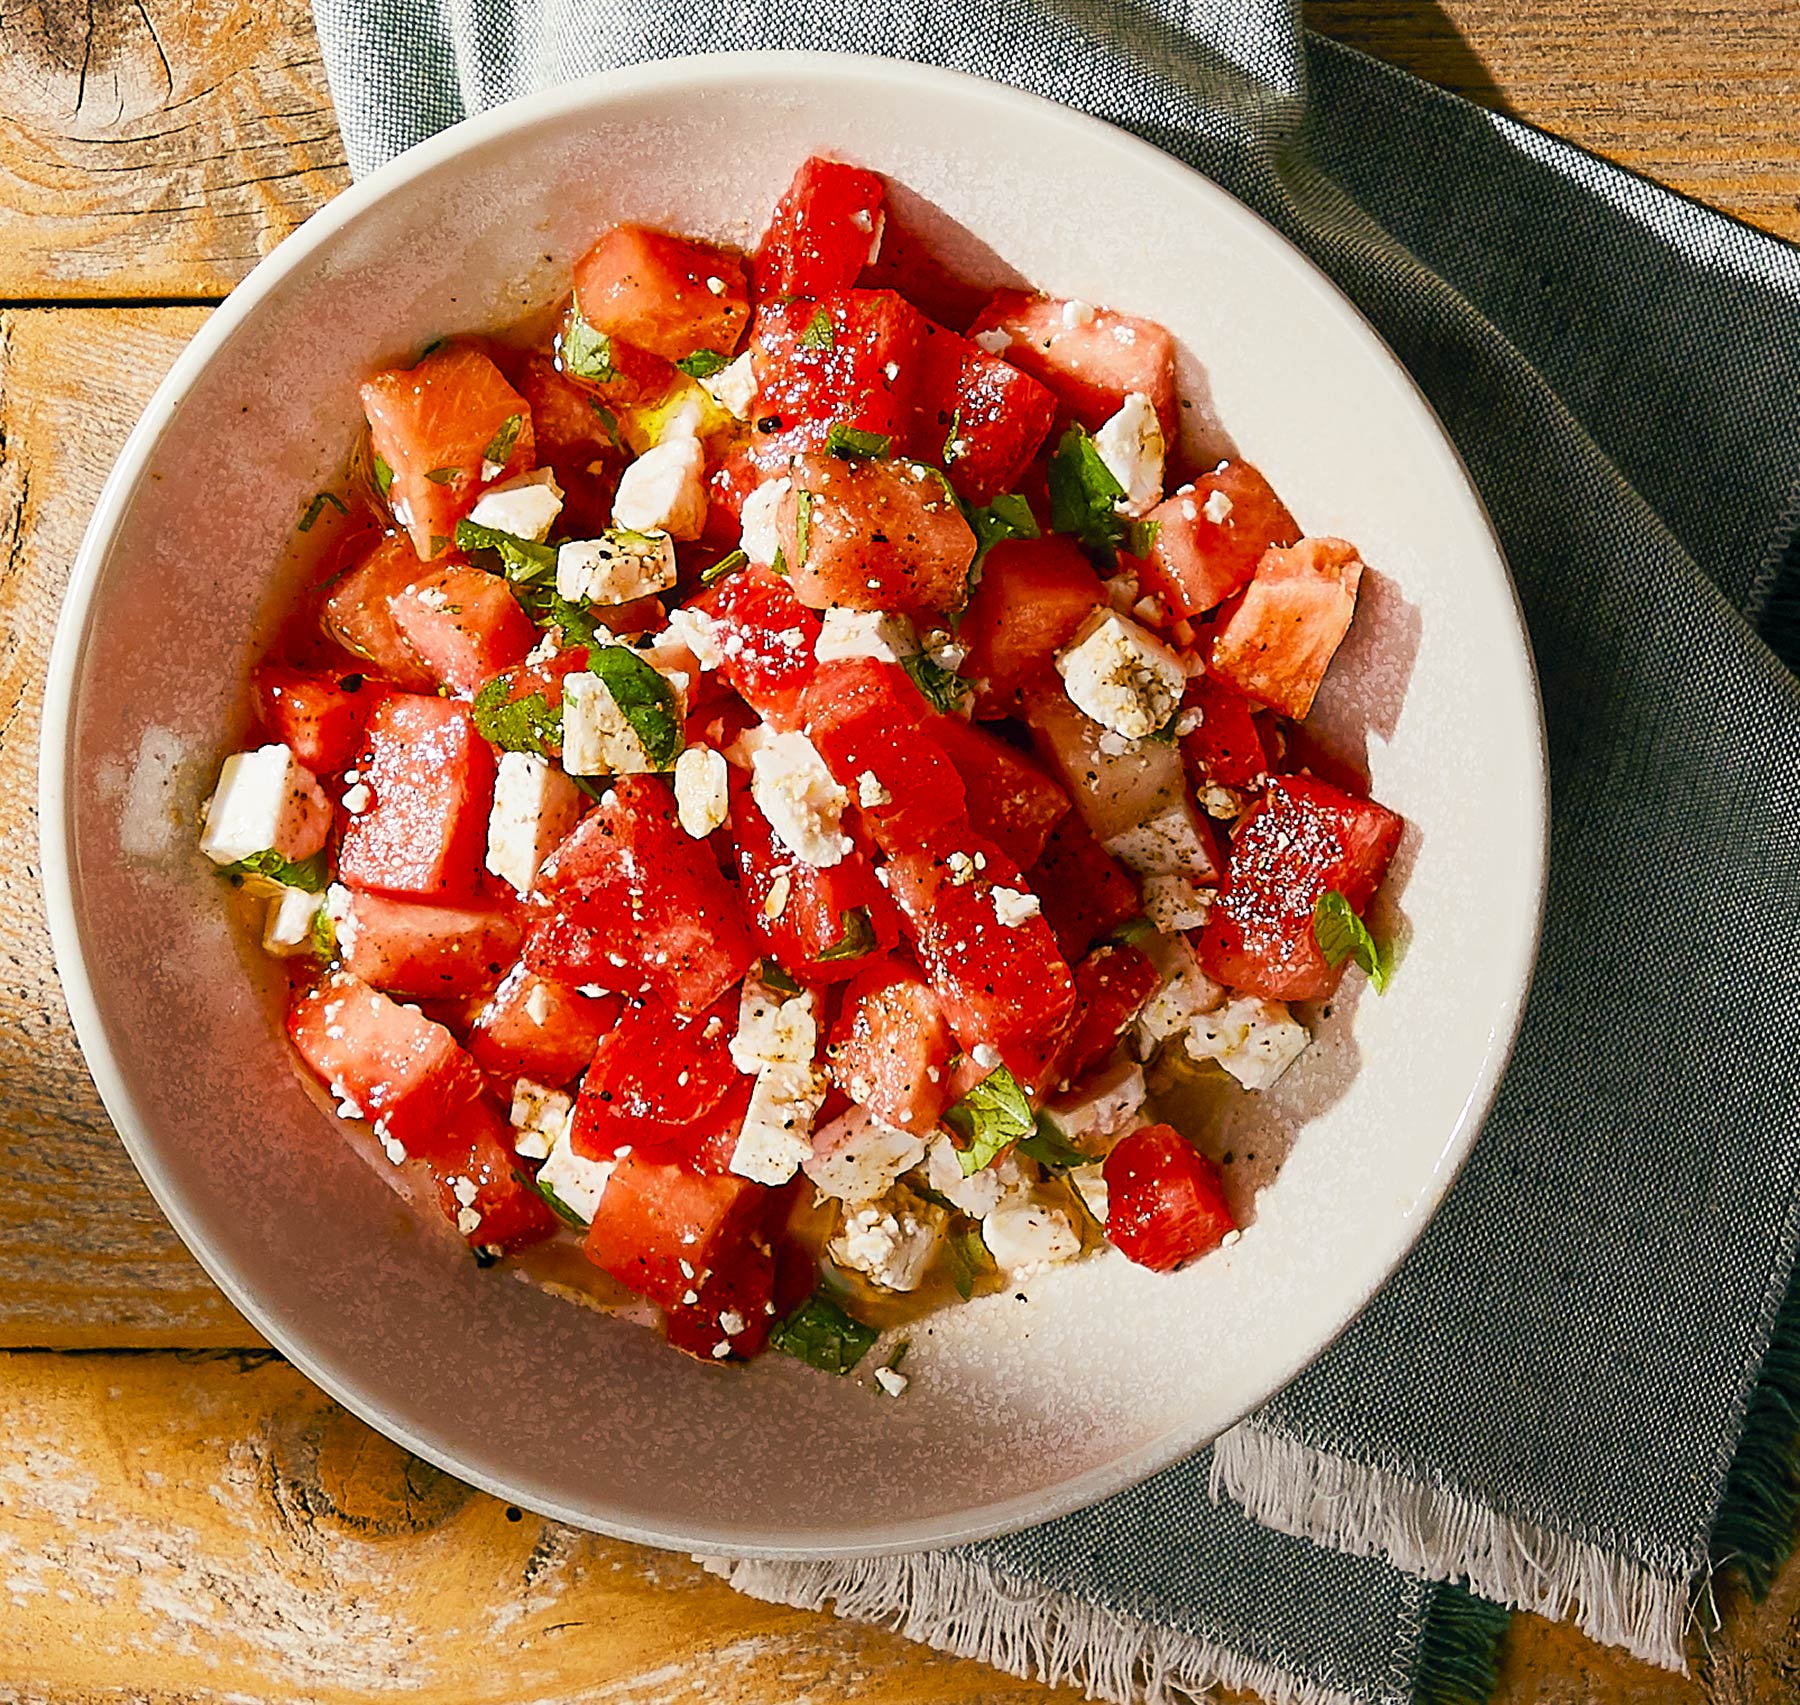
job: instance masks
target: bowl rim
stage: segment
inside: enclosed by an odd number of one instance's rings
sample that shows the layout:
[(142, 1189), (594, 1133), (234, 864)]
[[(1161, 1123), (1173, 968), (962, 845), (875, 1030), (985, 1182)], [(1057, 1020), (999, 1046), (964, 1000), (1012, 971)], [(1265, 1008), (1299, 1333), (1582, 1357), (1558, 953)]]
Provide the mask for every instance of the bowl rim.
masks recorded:
[(1516, 1046), (1537, 956), (1549, 874), (1549, 765), (1541, 692), (1519, 596), (1491, 518), (1456, 445), (1412, 376), (1356, 304), (1281, 231), (1207, 176), (1117, 125), (1045, 97), (966, 72), (878, 55), (800, 50), (756, 50), (686, 55), (608, 70), (527, 94), (462, 120), (402, 153), (330, 200), (256, 264), (186, 345), (133, 427), (103, 487), (70, 572), (46, 669), (38, 790), (42, 889), (55, 962), (83, 1057), (121, 1142), (159, 1207), (191, 1254), (236, 1308), (283, 1356), (345, 1409), (420, 1457), (495, 1496), (593, 1531), (669, 1549), (800, 1560), (881, 1555), (988, 1539), (1064, 1516), (1140, 1482), (1210, 1443), (1225, 1428), (1182, 1428), (1060, 1484), (969, 1512), (914, 1521), (889, 1517), (841, 1544), (654, 1528), (530, 1494), (440, 1443), (422, 1426), (364, 1397), (326, 1348), (259, 1298), (212, 1246), (208, 1230), (159, 1163), (158, 1145), (112, 1052), (86, 963), (75, 904), (68, 778), (74, 764), (75, 683), (93, 625), (94, 595), (120, 526), (157, 448), (184, 398), (225, 344), (287, 277), (328, 247), (341, 231), (392, 193), (460, 155), (506, 135), (636, 95), (680, 94), (767, 77), (813, 86), (847, 79), (963, 95), (1119, 149), (1143, 172), (1210, 203), (1215, 217), (1247, 231), (1356, 336), (1369, 341), (1404, 398), (1423, 419), (1491, 544), (1511, 605), (1517, 654), (1536, 724), (1528, 768), (1535, 782), (1519, 828), (1520, 853), (1530, 861), (1531, 901), (1503, 944), (1504, 984), (1489, 1048), (1431, 1175), (1397, 1226), (1389, 1257), (1361, 1294), (1346, 1297), (1330, 1332), (1273, 1372), (1254, 1408), (1283, 1388), (1329, 1349), (1386, 1283), (1416, 1243), (1466, 1162)]

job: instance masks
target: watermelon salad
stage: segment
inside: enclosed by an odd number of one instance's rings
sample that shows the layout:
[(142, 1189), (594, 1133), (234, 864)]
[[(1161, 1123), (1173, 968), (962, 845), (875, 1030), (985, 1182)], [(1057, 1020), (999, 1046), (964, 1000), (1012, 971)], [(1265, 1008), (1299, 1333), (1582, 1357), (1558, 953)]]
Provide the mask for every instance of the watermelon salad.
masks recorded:
[[(1354, 612), (1363, 565), (1352, 544), (1308, 535), (1253, 465), (1186, 458), (1173, 339), (1158, 323), (1078, 299), (970, 289), (892, 218), (879, 175), (818, 157), (804, 162), (752, 255), (631, 224), (606, 229), (575, 265), (567, 298), (504, 336), (451, 336), (362, 383), (367, 428), (340, 489), (318, 494), (299, 523), (318, 569), (253, 678), (254, 730), (207, 802), (199, 846), (255, 908), (262, 946), (288, 964), (293, 1049), (353, 1131), (436, 1202), (475, 1255), (654, 1318), (672, 1346), (707, 1361), (742, 1363), (771, 1347), (843, 1374), (907, 1320), (1110, 1247), (1147, 1269), (1174, 1270), (1236, 1240), (1239, 1215), (1203, 1131), (1174, 1129), (1156, 1098), (1180, 1074), (1221, 1074), (1263, 1091), (1308, 1047), (1310, 1016), (1354, 959), (1379, 989), (1388, 967), (1363, 921), (1404, 826), (1305, 725)], [(889, 1353), (877, 1379), (896, 1394), (907, 1379)]]

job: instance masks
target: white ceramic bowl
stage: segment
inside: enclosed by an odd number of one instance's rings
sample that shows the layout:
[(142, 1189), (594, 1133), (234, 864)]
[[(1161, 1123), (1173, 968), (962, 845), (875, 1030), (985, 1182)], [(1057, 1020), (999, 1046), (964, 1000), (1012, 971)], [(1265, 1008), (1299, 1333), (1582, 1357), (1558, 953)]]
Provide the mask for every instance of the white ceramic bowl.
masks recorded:
[[(347, 1407), (424, 1457), (516, 1503), (605, 1532), (686, 1548), (796, 1556), (864, 1553), (953, 1543), (1041, 1521), (1123, 1488), (1212, 1438), (1315, 1358), (1396, 1265), (1449, 1184), (1486, 1111), (1516, 1029), (1534, 951), (1544, 870), (1545, 788), (1540, 712), (1519, 614), (1495, 540), (1456, 455), (1410, 381), (1361, 318), (1310, 264), (1235, 200), (1144, 144), (1052, 104), (946, 72), (872, 60), (769, 53), (688, 59), (600, 77), (488, 113), (418, 148), (333, 202), (261, 264), (199, 334), (154, 398), (106, 488), (73, 576), (51, 665), (42, 765), (43, 854), (50, 918), (73, 1019), (107, 1107), (151, 1190), (195, 1255), (258, 1329)], [(228, 927), (221, 885), (191, 848), (193, 814), (244, 708), (246, 672), (281, 596), (271, 580), (308, 493), (333, 482), (357, 423), (356, 380), (444, 331), (503, 324), (561, 290), (571, 261), (608, 222), (625, 218), (746, 242), (804, 154), (833, 150), (883, 171), (959, 228), (966, 262), (1159, 319), (1176, 333), (1228, 436), (1270, 476), (1308, 532), (1350, 536), (1374, 567), (1355, 629), (1321, 700), (1324, 721), (1367, 749), (1377, 793), (1411, 822), (1380, 928), (1409, 944), (1387, 997), (1345, 996), (1278, 1093), (1228, 1112), (1235, 1152), (1292, 1150), (1240, 1245), (1170, 1279), (1103, 1258), (938, 1318), (916, 1340), (902, 1401), (771, 1356), (747, 1372), (696, 1365), (647, 1334), (476, 1269), (447, 1227), (412, 1216), (302, 1091), (279, 1030), (277, 996)]]

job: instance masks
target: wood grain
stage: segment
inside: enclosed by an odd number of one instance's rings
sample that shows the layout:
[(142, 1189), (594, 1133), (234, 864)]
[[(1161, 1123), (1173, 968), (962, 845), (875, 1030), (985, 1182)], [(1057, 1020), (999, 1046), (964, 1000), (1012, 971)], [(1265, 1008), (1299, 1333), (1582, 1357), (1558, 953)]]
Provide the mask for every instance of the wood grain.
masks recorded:
[(145, 1191), (102, 1111), (69, 1026), (53, 967), (37, 884), (36, 763), (44, 666), (68, 569), (105, 475), (150, 392), (204, 317), (202, 309), (0, 311), (0, 1179), (0, 1345), (243, 1345), (261, 1342), (193, 1263)]
[(5, 99), (0, 102), (0, 299), (221, 297), (270, 248), (349, 180), (305, 0), (0, 0)]

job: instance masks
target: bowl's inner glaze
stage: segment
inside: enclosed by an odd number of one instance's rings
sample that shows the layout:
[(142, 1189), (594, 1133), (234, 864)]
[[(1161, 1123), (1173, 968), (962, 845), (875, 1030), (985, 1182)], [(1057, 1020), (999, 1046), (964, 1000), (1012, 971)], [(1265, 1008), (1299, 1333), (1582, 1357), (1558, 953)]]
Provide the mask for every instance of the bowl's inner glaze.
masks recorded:
[[(177, 1228), (271, 1338), (362, 1415), (440, 1463), (519, 1502), (591, 1526), (688, 1547), (802, 1554), (900, 1548), (969, 1538), (1088, 1502), (1214, 1435), (1301, 1367), (1394, 1265), (1466, 1147), (1514, 1029), (1535, 931), (1541, 873), (1542, 773), (1538, 711), (1516, 609), (1487, 525), (1435, 423), (1378, 342), (1312, 270), (1234, 202), (1142, 146), (1027, 98), (914, 67), (733, 56), (658, 67), (556, 94), (427, 146), (326, 212), (239, 295), (159, 402), (102, 509), (72, 596), (47, 726), (48, 882), (72, 1008), (110, 1109)], [(214, 875), (192, 850), (194, 817), (284, 588), (271, 582), (308, 495), (335, 480), (357, 424), (356, 380), (446, 331), (503, 326), (561, 291), (572, 257), (619, 217), (747, 243), (801, 156), (831, 150), (890, 173), (970, 265), (1161, 319), (1184, 344), (1196, 435), (1223, 434), (1267, 473), (1308, 532), (1349, 536), (1372, 566), (1357, 623), (1321, 698), (1321, 725), (1370, 762), (1377, 794), (1411, 822), (1376, 932), (1404, 945), (1387, 997), (1346, 986), (1309, 1053), (1274, 1092), (1231, 1108), (1235, 1149), (1291, 1150), (1241, 1244), (1169, 1279), (1108, 1259), (1052, 1272), (917, 1329), (902, 1401), (772, 1356), (745, 1373), (689, 1363), (644, 1332), (475, 1269), (449, 1228), (414, 1217), (322, 1115), (295, 1077), (278, 1024), (277, 977), (252, 971)]]

